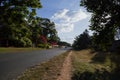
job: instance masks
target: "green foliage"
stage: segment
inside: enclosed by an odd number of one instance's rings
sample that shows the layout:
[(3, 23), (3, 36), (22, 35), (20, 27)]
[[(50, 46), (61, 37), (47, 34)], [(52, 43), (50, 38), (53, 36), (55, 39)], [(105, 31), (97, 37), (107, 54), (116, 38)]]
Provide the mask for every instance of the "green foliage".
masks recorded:
[(26, 37), (22, 37), (21, 39), (17, 39), (13, 40), (14, 42), (14, 46), (17, 47), (31, 47), (32, 45), (32, 43), (30, 39)]
[(78, 72), (74, 73), (74, 77), (73, 75), (72, 80), (111, 80), (110, 77), (111, 79), (110, 74), (107, 70), (104, 69), (102, 70), (95, 69), (97, 70), (94, 72), (92, 72), (86, 71), (82, 73)]
[(119, 54), (111, 53), (99, 52), (95, 53), (97, 52), (90, 54), (92, 53), (86, 54), (85, 52), (81, 51), (82, 52), (77, 52), (73, 54), (72, 62), (73, 66), (73, 73), (72, 80), (119, 80), (120, 72), (120, 63), (119, 65), (120, 60), (120, 58), (119, 60), (120, 56)]
[(18, 47), (25, 47), (26, 43), (23, 38), (19, 40), (18, 43)]
[(48, 48), (46, 49), (50, 48), (50, 45), (48, 44), (38, 44), (38, 47), (43, 48)]
[(79, 50), (89, 48), (91, 44), (91, 40), (87, 30), (86, 29), (83, 33), (76, 37), (72, 46), (74, 47), (72, 48)]
[(32, 42), (29, 38), (25, 37), (23, 37), (24, 42), (25, 40), (26, 45), (23, 47), (31, 47), (32, 46)]
[(59, 41), (58, 44), (58, 45), (63, 46), (69, 46), (70, 48), (71, 44), (63, 41)]
[(51, 22), (50, 19), (37, 17), (36, 18), (32, 18), (31, 21), (29, 18), (29, 20), (31, 23), (29, 26), (32, 33), (31, 37), (33, 44), (34, 42), (37, 46), (37, 44), (45, 43), (45, 45), (48, 41), (48, 43), (53, 42), (57, 42), (58, 40), (57, 31), (56, 31), (54, 22)]
[(36, 8), (40, 8), (42, 7), (40, 1), (41, 0), (1, 0), (0, 3), (0, 46), (7, 47), (11, 46), (22, 47), (28, 47), (32, 45), (33, 42), (35, 45), (36, 46), (41, 43), (41, 41), (40, 36), (43, 35), (47, 39), (46, 42), (48, 41), (49, 42), (53, 41), (56, 42), (58, 41), (58, 37), (54, 22), (51, 22), (50, 19), (44, 18), (36, 17)]
[(48, 40), (48, 42), (52, 42), (50, 41), (54, 42), (58, 42), (59, 38), (57, 34), (57, 32), (55, 28), (55, 23), (50, 21), (50, 19), (45, 18), (41, 18), (41, 22), (40, 23), (42, 27), (42, 33), (41, 34), (45, 36)]
[[(31, 46), (31, 42), (30, 39), (27, 39), (30, 38), (31, 33), (29, 28), (28, 27), (28, 23), (27, 21), (28, 17), (31, 17), (29, 16), (33, 17), (37, 14), (36, 13), (35, 9), (37, 8), (41, 8), (42, 7), (39, 1), (40, 0), (1, 0), (0, 3), (0, 41), (3, 46), (17, 46), (15, 45), (19, 46), (28, 47), (26, 46)], [(26, 38), (24, 38), (25, 36)], [(14, 44), (15, 43), (17, 44)]]
[(38, 47), (42, 48), (46, 48), (45, 44), (38, 44)]
[[(114, 54), (116, 55), (111, 54), (109, 57), (108, 55), (106, 56), (106, 54), (102, 54), (98, 53), (98, 54), (99, 55), (92, 57), (96, 59), (92, 61), (94, 61), (95, 62), (88, 63), (80, 62), (80, 57), (79, 60), (74, 60), (73, 63), (74, 70), (72, 78), (72, 80), (119, 80), (120, 73), (120, 69), (119, 60), (120, 62), (119, 58), (120, 56), (117, 54), (118, 55)], [(102, 59), (104, 59), (102, 58), (107, 57), (107, 59), (103, 61)], [(98, 69), (101, 65), (101, 67), (104, 66), (103, 68), (99, 69)], [(97, 67), (96, 67), (97, 65), (97, 64), (100, 65)], [(102, 62), (101, 64), (101, 59), (102, 61)], [(99, 62), (99, 64), (98, 63), (98, 62)]]
[(94, 41), (95, 45), (98, 45), (98, 48), (105, 51), (108, 50), (109, 46), (111, 46), (113, 39), (114, 41), (114, 35), (115, 37), (116, 30), (120, 28), (120, 3), (119, 5), (120, 1), (118, 0), (81, 0), (81, 6), (84, 6), (87, 10), (87, 11), (92, 13), (92, 15), (90, 29), (94, 31), (94, 37), (95, 37)]
[(46, 46), (47, 49), (51, 48), (50, 44), (47, 43)]
[[(106, 32), (104, 33), (102, 34), (101, 32), (98, 36), (96, 33), (93, 33), (92, 40), (92, 45), (95, 50), (100, 50), (105, 51), (109, 50), (110, 47), (113, 41), (113, 38), (107, 37), (108, 36)], [(105, 34), (106, 33), (106, 36)], [(111, 35), (111, 37), (112, 37), (112, 36)]]

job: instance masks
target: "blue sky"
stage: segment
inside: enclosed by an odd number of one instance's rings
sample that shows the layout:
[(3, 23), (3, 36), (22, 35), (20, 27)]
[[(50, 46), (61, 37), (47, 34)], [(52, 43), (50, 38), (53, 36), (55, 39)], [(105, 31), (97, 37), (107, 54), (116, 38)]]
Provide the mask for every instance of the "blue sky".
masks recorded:
[(90, 21), (91, 14), (87, 12), (84, 8), (79, 6), (80, 2), (80, 0), (41, 0), (41, 3), (43, 7), (42, 8), (37, 10), (37, 16), (45, 18), (47, 18), (51, 19), (51, 21), (55, 22), (56, 28), (57, 32), (58, 30), (58, 35), (62, 41), (64, 41), (68, 42), (72, 44), (75, 37), (82, 33), (85, 29), (88, 29), (88, 25), (90, 24), (89, 19)]

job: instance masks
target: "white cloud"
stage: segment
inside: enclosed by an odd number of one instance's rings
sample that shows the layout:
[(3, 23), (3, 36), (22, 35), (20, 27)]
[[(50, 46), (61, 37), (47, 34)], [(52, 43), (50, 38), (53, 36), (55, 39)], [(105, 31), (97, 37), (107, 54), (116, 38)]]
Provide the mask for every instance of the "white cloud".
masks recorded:
[(81, 10), (77, 10), (79, 11), (74, 11), (67, 14), (70, 16), (70, 22), (74, 22), (72, 23), (77, 22), (84, 19), (88, 17), (88, 15), (84, 12)]
[(62, 32), (69, 32), (73, 30), (74, 26), (72, 23), (57, 23), (56, 26), (57, 31)]
[(66, 17), (66, 14), (70, 11), (68, 9), (65, 9), (61, 10), (53, 15), (52, 18), (52, 19), (56, 20), (57, 19), (62, 19)]
[(75, 11), (71, 11), (67, 9), (62, 9), (64, 10), (61, 10), (55, 13), (51, 18), (55, 23), (56, 24), (56, 28), (59, 33), (64, 32), (71, 32), (74, 28), (75, 23), (79, 22), (81, 20), (85, 19), (90, 15), (81, 10), (80, 9)]

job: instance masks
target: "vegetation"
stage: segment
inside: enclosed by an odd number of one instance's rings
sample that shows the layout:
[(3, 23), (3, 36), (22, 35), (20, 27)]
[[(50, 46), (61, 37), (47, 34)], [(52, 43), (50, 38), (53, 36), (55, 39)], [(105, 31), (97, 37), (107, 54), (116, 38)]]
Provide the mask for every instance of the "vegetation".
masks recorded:
[(68, 52), (65, 53), (55, 57), (47, 62), (45, 62), (43, 63), (30, 68), (31, 69), (27, 69), (23, 74), (23, 75), (18, 78), (18, 80), (56, 80), (60, 74), (63, 63), (65, 59), (68, 54)]
[[(74, 53), (72, 57), (73, 71), (72, 69), (73, 73), (72, 80), (119, 80), (119, 75), (120, 77), (119, 73), (120, 73), (118, 66), (117, 64), (116, 66), (116, 62), (120, 61), (119, 60), (117, 56), (119, 56), (120, 57), (118, 54), (114, 54), (101, 52), (93, 52), (90, 50), (84, 50), (80, 51), (76, 51), (72, 52)], [(116, 60), (115, 62), (113, 61)], [(115, 57), (116, 55), (116, 59)]]
[(59, 41), (58, 44), (60, 46), (69, 46), (70, 48), (71, 44), (63, 41)]
[(57, 35), (57, 31), (56, 31), (54, 22), (51, 22), (50, 19), (37, 17), (36, 14), (36, 9), (42, 7), (40, 1), (41, 0), (30, 0), (26, 1), (22, 0), (1, 0), (0, 3), (0, 21), (0, 46), (3, 47), (25, 47), (38, 46), (38, 44), (44, 44), (42, 45), (49, 43), (56, 42), (57, 44), (58, 39), (59, 39)]
[(90, 48), (91, 44), (91, 37), (89, 35), (88, 31), (86, 29), (84, 32), (75, 38), (73, 45), (72, 45), (74, 49), (79, 50), (83, 49)]
[(33, 47), (29, 48), (16, 48), (10, 47), (12, 48), (0, 48), (0, 53), (8, 53), (21, 52), (28, 51), (41, 50), (41, 48), (31, 48)]
[[(86, 29), (83, 33), (76, 37), (74, 42), (72, 46), (76, 50), (81, 50), (83, 51), (74, 51), (73, 58), (72, 57), (73, 67), (73, 75), (72, 80), (119, 80), (120, 68), (119, 60), (120, 56), (119, 54), (115, 53), (101, 52), (104, 51), (109, 51), (111, 46), (114, 48), (117, 48), (116, 51), (120, 52), (119, 47), (120, 49), (120, 45), (118, 45), (118, 43), (120, 44), (120, 0), (81, 0), (81, 1), (80, 5), (86, 8), (88, 12), (92, 13), (92, 17), (90, 21), (92, 23), (88, 26), (91, 28), (89, 29), (93, 31), (93, 36), (89, 36), (89, 34), (87, 30)], [(55, 28), (55, 23), (46, 18), (43, 18), (36, 16), (36, 9), (42, 8), (42, 6), (40, 2), (40, 0), (0, 0), (0, 47), (31, 47), (49, 48), (50, 45), (55, 45), (57, 44), (61, 46), (71, 46), (69, 43), (61, 41), (57, 34), (57, 32)], [(49, 80), (53, 80), (54, 78), (50, 76), (52, 75), (56, 75), (55, 77), (59, 75), (59, 71), (63, 61), (64, 61), (66, 54), (62, 55), (59, 55), (61, 56), (53, 59), (48, 62), (40, 64), (33, 68), (31, 68), (24, 73), (19, 79), (20, 80), (46, 79), (46, 75), (50, 75)], [(99, 50), (99, 52), (93, 53), (91, 53), (91, 50), (82, 50), (83, 49), (91, 48), (91, 46), (95, 50)], [(12, 50), (14, 49), (10, 48), (7, 50), (4, 48), (0, 48), (0, 51), (3, 52)], [(19, 51), (23, 48), (14, 48), (15, 51)], [(30, 51), (31, 48), (26, 49)], [(119, 41), (114, 41), (117, 39)], [(50, 64), (50, 63), (54, 63), (55, 64)], [(118, 46), (116, 47), (116, 43)]]
[(16, 43), (17, 43), (19, 44), (14, 46), (18, 46), (21, 43), (20, 47), (21, 46), (26, 46), (26, 41), (28, 41), (29, 43), (30, 39), (29, 39), (31, 32), (30, 34), (30, 30), (28, 28), (27, 20), (31, 15), (32, 17), (35, 16), (36, 12), (35, 14), (35, 8), (40, 8), (42, 7), (39, 1), (40, 0), (31, 0), (27, 1), (19, 0), (13, 1), (15, 0), (1, 0), (0, 3), (0, 12), (1, 10), (0, 15), (1, 13), (0, 18), (0, 33), (1, 45), (3, 46), (7, 46), (12, 45)]
[[(87, 50), (78, 51), (74, 51), (75, 54), (73, 54), (72, 63), (73, 61), (73, 75), (72, 80), (119, 80), (120, 72), (120, 66), (119, 62), (120, 62), (119, 58), (120, 58), (119, 52), (119, 48), (120, 30), (120, 1), (118, 0), (81, 0), (81, 1), (80, 5), (85, 7), (86, 8), (88, 12), (92, 13), (92, 17), (90, 21), (92, 23), (88, 26), (91, 28), (89, 29), (93, 31), (93, 36), (91, 36), (91, 39), (89, 38), (87, 39), (86, 37), (85, 40), (90, 40), (91, 40), (92, 43), (93, 44), (90, 44), (95, 51)], [(83, 46), (83, 50), (86, 45), (81, 45), (82, 43), (85, 44), (83, 39), (83, 43), (81, 40), (83, 34), (80, 34), (75, 40), (73, 46), (75, 48), (81, 49)], [(111, 52), (107, 52), (110, 51), (110, 47), (112, 47), (115, 51), (117, 53)], [(118, 41), (115, 41), (116, 40)], [(114, 49), (115, 48), (117, 49)]]
[[(87, 11), (92, 13), (92, 15), (90, 27), (91, 30), (94, 31), (93, 37), (94, 41), (94, 44), (97, 45), (98, 48), (105, 51), (108, 50), (114, 40), (114, 38), (116, 35), (116, 32), (118, 32), (120, 28), (120, 1), (118, 0), (81, 0), (81, 6), (84, 6), (87, 10)], [(117, 34), (118, 35), (120, 35), (120, 34)]]

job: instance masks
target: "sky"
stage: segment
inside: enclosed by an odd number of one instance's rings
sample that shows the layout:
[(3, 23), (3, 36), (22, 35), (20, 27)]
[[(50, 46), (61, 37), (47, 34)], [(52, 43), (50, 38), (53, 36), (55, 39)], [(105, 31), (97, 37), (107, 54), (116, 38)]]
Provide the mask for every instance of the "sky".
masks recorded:
[(41, 3), (43, 7), (41, 9), (37, 9), (37, 16), (44, 18), (48, 18), (55, 23), (56, 29), (58, 33), (59, 38), (60, 36), (61, 41), (65, 41), (72, 44), (76, 36), (80, 35), (85, 29), (89, 29), (89, 27), (88, 27), (90, 23), (89, 21), (91, 17), (91, 14), (87, 12), (85, 8), (79, 6), (80, 4), (80, 0), (41, 0)]

